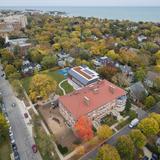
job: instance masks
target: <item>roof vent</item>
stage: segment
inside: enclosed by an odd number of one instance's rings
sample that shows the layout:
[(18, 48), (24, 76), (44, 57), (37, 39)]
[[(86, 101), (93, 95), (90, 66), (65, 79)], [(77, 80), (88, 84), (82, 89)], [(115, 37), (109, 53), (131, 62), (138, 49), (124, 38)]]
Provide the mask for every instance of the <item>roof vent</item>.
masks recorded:
[(84, 102), (87, 106), (88, 104), (89, 106), (90, 100), (88, 97), (84, 96)]
[(114, 94), (115, 92), (115, 87), (111, 85), (110, 84), (109, 89), (110, 93)]

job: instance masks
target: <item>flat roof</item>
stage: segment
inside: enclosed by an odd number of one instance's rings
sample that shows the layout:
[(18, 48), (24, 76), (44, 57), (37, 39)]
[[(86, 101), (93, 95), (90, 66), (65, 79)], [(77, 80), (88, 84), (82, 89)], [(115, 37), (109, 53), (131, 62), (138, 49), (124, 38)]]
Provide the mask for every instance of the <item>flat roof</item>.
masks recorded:
[(82, 116), (85, 115), (86, 115), (90, 112), (93, 111), (106, 104), (124, 95), (126, 95), (126, 92), (122, 89), (116, 86), (110, 82), (106, 80), (100, 80), (83, 88), (79, 90), (75, 91), (71, 93), (60, 97), (59, 100), (63, 105), (72, 115), (75, 119), (77, 119)]

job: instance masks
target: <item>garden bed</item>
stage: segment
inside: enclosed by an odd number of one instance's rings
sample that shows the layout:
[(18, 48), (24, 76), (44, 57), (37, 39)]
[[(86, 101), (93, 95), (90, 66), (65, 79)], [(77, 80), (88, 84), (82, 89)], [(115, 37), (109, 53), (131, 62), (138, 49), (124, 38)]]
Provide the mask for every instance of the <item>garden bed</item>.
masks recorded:
[(112, 126), (114, 124), (118, 122), (116, 117), (112, 115), (108, 115), (101, 120), (101, 124), (107, 124), (108, 126)]

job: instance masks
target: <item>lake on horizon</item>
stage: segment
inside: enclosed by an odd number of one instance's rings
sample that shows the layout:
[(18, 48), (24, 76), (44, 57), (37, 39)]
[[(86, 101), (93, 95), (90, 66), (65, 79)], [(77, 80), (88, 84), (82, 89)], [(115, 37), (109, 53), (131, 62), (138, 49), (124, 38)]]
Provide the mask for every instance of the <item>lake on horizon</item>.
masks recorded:
[(26, 7), (28, 6), (24, 7), (0, 7), (0, 9), (10, 9), (17, 10), (32, 9), (48, 11), (57, 11), (66, 12), (68, 16), (77, 16), (90, 17), (94, 17), (112, 19), (126, 20), (137, 21), (145, 21), (160, 22), (160, 7)]

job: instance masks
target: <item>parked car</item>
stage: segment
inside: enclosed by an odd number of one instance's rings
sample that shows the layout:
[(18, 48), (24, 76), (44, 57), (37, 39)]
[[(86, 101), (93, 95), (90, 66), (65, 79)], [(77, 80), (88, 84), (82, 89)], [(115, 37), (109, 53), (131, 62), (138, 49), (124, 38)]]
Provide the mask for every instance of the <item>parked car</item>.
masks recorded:
[(146, 156), (145, 156), (141, 159), (144, 160), (148, 160), (150, 159)]
[(133, 119), (129, 125), (130, 128), (132, 128), (138, 125), (139, 121), (140, 120), (136, 118), (134, 119)]
[(6, 118), (6, 122), (9, 124), (10, 123), (8, 117), (4, 117)]
[(18, 152), (16, 151), (14, 151), (14, 159), (16, 160), (20, 160), (20, 157)]
[(11, 144), (15, 144), (15, 140), (13, 138), (11, 141)]
[(11, 130), (9, 133), (10, 138), (11, 137), (13, 136), (13, 132)]
[(159, 158), (157, 154), (153, 153), (152, 152), (152, 156), (151, 160), (159, 160)]
[(28, 114), (26, 113), (24, 113), (24, 117), (27, 118), (28, 118)]
[(37, 151), (37, 147), (34, 143), (34, 145), (32, 145), (32, 149), (33, 153), (36, 153)]
[(12, 148), (14, 152), (15, 151), (17, 150), (17, 145), (16, 144), (12, 144)]
[(12, 107), (16, 107), (16, 103), (12, 103)]
[(15, 140), (13, 135), (10, 135), (11, 144), (15, 144)]

